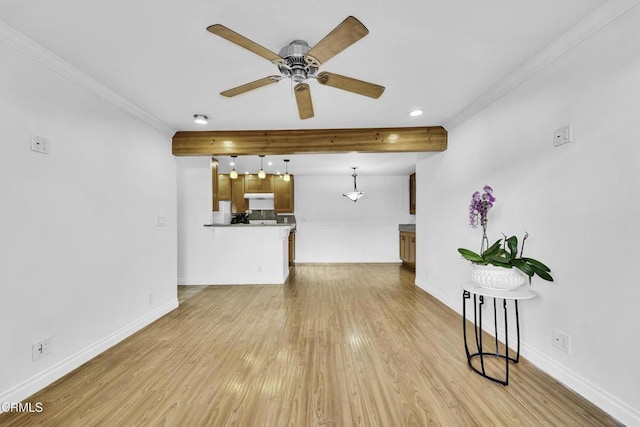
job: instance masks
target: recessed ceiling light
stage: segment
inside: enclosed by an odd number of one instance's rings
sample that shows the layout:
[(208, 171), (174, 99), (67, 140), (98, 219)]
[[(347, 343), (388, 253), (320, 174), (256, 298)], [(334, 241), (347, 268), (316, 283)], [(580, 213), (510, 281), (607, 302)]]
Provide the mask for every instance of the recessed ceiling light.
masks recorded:
[(208, 118), (206, 115), (200, 114), (196, 114), (192, 117), (194, 117), (194, 122), (198, 124), (207, 124), (208, 122)]
[(417, 109), (415, 110), (413, 110), (408, 114), (413, 117), (419, 116), (423, 114), (423, 110)]

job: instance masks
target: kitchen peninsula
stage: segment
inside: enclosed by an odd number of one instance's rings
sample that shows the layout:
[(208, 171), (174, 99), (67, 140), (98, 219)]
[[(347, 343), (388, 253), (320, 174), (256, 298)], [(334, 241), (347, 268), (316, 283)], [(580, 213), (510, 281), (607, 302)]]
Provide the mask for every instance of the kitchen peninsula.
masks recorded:
[(208, 259), (208, 271), (204, 273), (202, 278), (196, 278), (190, 284), (283, 284), (287, 279), (289, 272), (289, 233), (295, 229), (295, 225), (284, 223), (268, 224), (204, 224), (211, 235), (208, 244), (203, 248), (204, 254), (200, 254)]

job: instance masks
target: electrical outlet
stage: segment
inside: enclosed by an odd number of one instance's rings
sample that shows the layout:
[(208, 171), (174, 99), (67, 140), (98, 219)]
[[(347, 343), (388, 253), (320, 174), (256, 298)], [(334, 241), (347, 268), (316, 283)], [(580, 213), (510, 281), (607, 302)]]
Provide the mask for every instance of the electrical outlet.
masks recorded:
[(149, 292), (148, 295), (148, 305), (152, 305), (153, 303), (153, 293)]
[(32, 360), (34, 361), (39, 359), (49, 354), (51, 349), (51, 341), (50, 343), (51, 338), (48, 337), (44, 339), (33, 343), (32, 346)]
[(552, 334), (552, 341), (554, 346), (559, 349), (569, 354), (570, 354), (571, 340), (570, 335), (556, 329), (553, 329)]
[(554, 146), (556, 147), (567, 143), (572, 142), (572, 135), (571, 124), (566, 125), (566, 126), (559, 128), (554, 131)]
[(31, 149), (32, 151), (44, 154), (50, 154), (50, 143), (48, 139), (44, 137), (36, 135), (32, 135), (31, 142)]
[(166, 217), (162, 216), (156, 216), (156, 226), (159, 227), (165, 227), (166, 223)]

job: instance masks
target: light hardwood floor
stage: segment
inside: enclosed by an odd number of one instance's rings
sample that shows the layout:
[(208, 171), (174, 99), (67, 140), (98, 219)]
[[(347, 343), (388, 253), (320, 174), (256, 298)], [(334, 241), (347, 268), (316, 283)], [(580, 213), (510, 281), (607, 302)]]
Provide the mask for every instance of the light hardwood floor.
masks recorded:
[(45, 403), (43, 413), (0, 415), (1, 426), (94, 426), (164, 425), (169, 426), (414, 426), (431, 425), (454, 426), (570, 426), (617, 425), (610, 417), (524, 360), (513, 367), (507, 388), (482, 378), (468, 368), (463, 348), (460, 316), (414, 285), (414, 273), (395, 264), (297, 265), (285, 286), (231, 286), (179, 287), (181, 307), (26, 400)]

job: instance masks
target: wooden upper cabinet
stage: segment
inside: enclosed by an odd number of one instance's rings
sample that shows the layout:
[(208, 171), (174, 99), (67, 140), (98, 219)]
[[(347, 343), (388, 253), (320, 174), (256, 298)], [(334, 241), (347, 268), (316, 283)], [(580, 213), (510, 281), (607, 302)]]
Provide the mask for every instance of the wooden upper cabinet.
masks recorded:
[(409, 180), (410, 188), (410, 196), (409, 201), (410, 199), (409, 210), (410, 214), (415, 214), (416, 212), (416, 174), (414, 173), (410, 175), (410, 182)]
[(231, 180), (228, 174), (218, 174), (218, 201), (231, 201)]
[(219, 211), (219, 195), (218, 172), (218, 161), (214, 158), (212, 158), (211, 166), (212, 198), (212, 211)]
[(294, 213), (294, 177), (290, 174), (290, 181), (285, 181), (282, 175), (275, 176), (274, 185), (275, 183), (274, 192), (274, 207), (275, 213)]
[(269, 175), (264, 179), (260, 179), (255, 175), (240, 175), (235, 179), (231, 179), (228, 174), (215, 174), (211, 176), (214, 181), (214, 192), (213, 196), (214, 200), (214, 206), (221, 201), (231, 201), (232, 213), (244, 213), (248, 208), (248, 202), (245, 198), (245, 193), (274, 193), (274, 207), (275, 213), (294, 213), (294, 192), (293, 175), (290, 181), (285, 182), (282, 176)]
[(247, 202), (245, 198), (245, 175), (239, 175), (238, 178), (231, 180), (231, 190), (232, 212), (235, 213), (245, 213), (248, 207)]
[(267, 175), (267, 177), (263, 179), (258, 178), (257, 174), (245, 175), (245, 193), (270, 193), (274, 192), (274, 175)]

